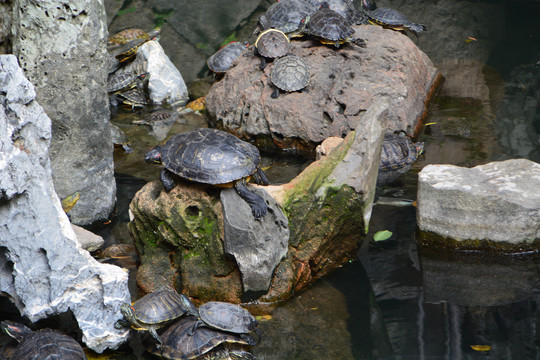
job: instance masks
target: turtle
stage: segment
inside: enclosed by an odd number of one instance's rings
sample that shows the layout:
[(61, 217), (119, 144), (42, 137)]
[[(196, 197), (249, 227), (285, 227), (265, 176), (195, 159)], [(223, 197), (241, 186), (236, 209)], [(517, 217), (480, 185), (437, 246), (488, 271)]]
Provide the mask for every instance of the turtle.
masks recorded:
[(281, 31), (291, 37), (302, 36), (301, 25), (302, 20), (314, 12), (315, 8), (307, 1), (303, 0), (280, 0), (269, 7), (263, 16), (261, 16), (259, 22), (262, 29), (273, 28)]
[(113, 45), (118, 44), (123, 45), (127, 43), (132, 40), (139, 39), (148, 39), (152, 37), (158, 36), (161, 32), (161, 28), (156, 28), (148, 33), (141, 29), (137, 28), (127, 28), (109, 37), (108, 41), (108, 45)]
[(251, 176), (258, 185), (269, 185), (267, 177), (259, 166), (261, 158), (258, 149), (253, 145), (241, 140), (232, 134), (216, 129), (203, 128), (173, 136), (162, 146), (157, 146), (151, 149), (145, 156), (145, 161), (152, 163), (164, 164), (164, 168), (161, 172), (160, 177), (166, 191), (170, 191), (175, 187), (174, 174), (191, 181), (223, 187), (234, 187), (238, 194), (248, 203), (255, 218), (259, 219), (266, 214), (268, 207), (264, 199), (247, 188), (246, 183)]
[(200, 306), (197, 313), (199, 320), (194, 323), (190, 335), (196, 332), (199, 327), (204, 326), (232, 333), (238, 334), (242, 336), (254, 331), (258, 336), (260, 341), (260, 333), (258, 327), (258, 322), (254, 316), (250, 314), (247, 310), (238, 305), (230, 303), (218, 301), (210, 301)]
[(362, 6), (366, 15), (371, 23), (395, 30), (403, 30), (408, 29), (416, 35), (419, 33), (427, 31), (427, 27), (422, 24), (413, 23), (403, 14), (396, 10), (388, 8), (376, 8), (375, 3), (371, 0), (362, 0)]
[(121, 71), (119, 72), (115, 72), (109, 76), (108, 81), (108, 93), (112, 93), (125, 90), (130, 89), (137, 86), (141, 86), (141, 80), (145, 78), (149, 73), (137, 74), (133, 73), (129, 71)]
[(303, 59), (295, 55), (291, 54), (280, 58), (274, 61), (270, 74), (270, 81), (276, 88), (272, 94), (272, 98), (277, 98), (279, 95), (279, 90), (290, 92), (298, 91), (304, 88), (308, 85), (310, 77), (310, 72), (309, 67)]
[(115, 51), (115, 58), (120, 62), (126, 62), (133, 59), (136, 55), (139, 48), (146, 42), (155, 40), (159, 40), (160, 34), (161, 33), (157, 32), (152, 34), (147, 38), (139, 38), (131, 40), (126, 43), (121, 47)]
[[(114, 94), (117, 99), (124, 104), (133, 108), (138, 107), (143, 107), (148, 105), (148, 101), (141, 90), (137, 88), (133, 88), (128, 90), (120, 92), (117, 92)], [(113, 98), (113, 96), (110, 97)]]
[(153, 338), (161, 344), (162, 341), (156, 330), (160, 328), (190, 311), (192, 304), (186, 296), (171, 290), (163, 289), (146, 295), (135, 302), (133, 305), (126, 303), (121, 306), (121, 311), (125, 320), (120, 320), (116, 322), (115, 327), (119, 329), (126, 326), (130, 326), (136, 330), (145, 330), (149, 331)]
[[(241, 354), (249, 354), (246, 350), (247, 347), (255, 345), (254, 338), (247, 336), (241, 337), (236, 334), (206, 327), (197, 328), (195, 332), (191, 333), (193, 327), (198, 321), (196, 317), (188, 316), (180, 319), (174, 323), (161, 335), (163, 342), (161, 346), (154, 344), (148, 348), (149, 352), (167, 359), (226, 359), (229, 352)], [(247, 355), (242, 359), (254, 359)]]
[(345, 18), (351, 25), (355, 24), (358, 25), (364, 22), (365, 15), (361, 12), (356, 9), (352, 1), (353, 0), (306, 0), (316, 9), (320, 9), (321, 5), (326, 2), (331, 10), (335, 11)]
[(245, 42), (234, 41), (229, 43), (221, 48), (207, 59), (207, 65), (209, 69), (215, 73), (222, 74), (229, 70), (233, 63), (247, 48), (248, 44)]
[(280, 30), (271, 28), (266, 28), (257, 38), (254, 44), (256, 51), (261, 57), (261, 62), (260, 69), (263, 70), (266, 66), (266, 59), (273, 59), (287, 55), (291, 49), (290, 41), (286, 34)]
[(377, 185), (380, 186), (385, 185), (394, 181), (401, 175), (407, 172), (423, 151), (424, 146), (423, 142), (419, 142), (413, 143), (411, 139), (407, 136), (405, 132), (401, 131), (396, 133), (394, 132), (385, 134), (381, 150), (381, 156), (377, 181)]
[(112, 141), (114, 145), (122, 148), (127, 153), (131, 153), (133, 150), (130, 145), (129, 140), (125, 134), (118, 126), (111, 123), (109, 123), (111, 131), (111, 135)]
[(319, 10), (314, 13), (310, 16), (303, 20), (305, 24), (307, 33), (312, 36), (318, 39), (321, 43), (334, 45), (338, 49), (342, 43), (351, 42), (360, 47), (365, 47), (366, 45), (364, 40), (359, 38), (355, 39), (350, 38), (354, 34), (354, 30), (346, 19), (337, 12), (329, 8), (329, 4), (327, 2), (323, 2)]
[(6, 320), (0, 322), (0, 326), (5, 333), (16, 340), (19, 343), (11, 355), (11, 359), (22, 360), (51, 360), (55, 359), (72, 360), (78, 360), (87, 359), (84, 351), (81, 345), (74, 339), (53, 329), (43, 329), (35, 331), (22, 324)]

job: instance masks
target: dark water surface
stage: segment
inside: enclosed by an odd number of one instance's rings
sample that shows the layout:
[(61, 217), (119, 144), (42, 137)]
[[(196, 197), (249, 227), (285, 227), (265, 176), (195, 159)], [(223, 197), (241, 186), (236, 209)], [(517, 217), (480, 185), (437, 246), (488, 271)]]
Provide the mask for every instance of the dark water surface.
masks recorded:
[[(415, 242), (416, 214), (414, 207), (375, 205), (368, 238), (358, 256), (359, 260), (346, 265), (273, 311), (267, 319), (261, 319), (262, 343), (252, 350), (259, 359), (449, 359), (540, 359), (540, 317), (538, 309), (540, 298), (540, 262), (537, 256), (489, 256), (481, 254), (451, 254), (418, 249)], [(414, 21), (426, 23), (430, 31), (415, 40), (445, 76), (445, 83), (431, 109), (429, 123), (420, 139), (426, 143), (425, 156), (418, 161), (410, 172), (393, 184), (393, 193), (402, 198), (415, 200), (417, 174), (425, 165), (438, 163), (472, 166), (498, 160), (521, 157), (540, 162), (540, 1), (401, 1), (379, 1), (379, 5), (400, 9)], [(142, 117), (140, 113), (119, 111), (112, 119), (130, 138), (134, 151), (128, 154), (115, 150), (115, 166), (118, 194), (118, 211), (110, 226), (102, 232), (108, 244), (132, 242), (127, 229), (129, 201), (146, 182), (158, 179), (159, 168), (144, 163), (143, 156), (149, 148), (170, 135), (206, 126), (204, 116), (189, 114), (167, 131), (131, 124), (132, 120)], [(303, 169), (305, 162), (285, 155), (278, 157), (266, 157), (263, 164), (273, 184), (287, 182)], [(154, 358), (143, 350), (146, 337), (134, 336), (129, 345), (117, 352), (106, 354), (114, 359)], [(375, 243), (371, 235), (380, 230), (393, 231), (391, 239)], [(176, 63), (182, 73), (190, 66), (189, 59), (183, 58), (186, 63)], [(226, 6), (229, 1), (219, 1), (216, 6)], [(132, 290), (136, 295), (136, 285), (132, 281)]]

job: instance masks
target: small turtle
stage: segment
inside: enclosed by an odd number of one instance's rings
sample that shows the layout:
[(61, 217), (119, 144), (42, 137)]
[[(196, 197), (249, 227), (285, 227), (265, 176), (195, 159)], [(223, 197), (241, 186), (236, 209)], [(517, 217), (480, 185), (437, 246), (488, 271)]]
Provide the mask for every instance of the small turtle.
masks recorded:
[[(119, 101), (128, 106), (132, 106), (132, 109), (136, 107), (143, 107), (148, 105), (148, 101), (142, 91), (137, 88), (132, 88), (132, 89), (120, 92), (116, 92), (114, 95), (119, 99)], [(110, 97), (113, 98), (113, 96)]]
[(265, 13), (260, 19), (260, 24), (263, 29), (272, 28), (282, 31), (290, 37), (301, 36), (302, 34), (300, 25), (303, 19), (312, 14), (315, 10), (309, 2), (304, 0), (280, 0), (269, 7)]
[(160, 34), (158, 31), (157, 33), (149, 34), (150, 36), (144, 39), (140, 38), (129, 41), (120, 48), (115, 51), (115, 58), (120, 62), (126, 62), (132, 60), (136, 55), (139, 48), (145, 43), (149, 41), (155, 41), (159, 40)]
[(260, 333), (258, 327), (258, 322), (253, 315), (239, 305), (225, 302), (215, 301), (211, 301), (199, 306), (198, 313), (199, 320), (193, 324), (193, 328), (189, 334), (193, 334), (199, 327), (204, 326), (232, 333), (244, 335), (254, 331), (258, 335), (260, 341)]
[(133, 150), (130, 146), (129, 140), (125, 134), (118, 126), (111, 123), (109, 123), (111, 131), (111, 135), (112, 141), (115, 146), (122, 147), (125, 152), (130, 154)]
[(403, 132), (396, 133), (386, 133), (384, 139), (381, 151), (381, 157), (377, 181), (377, 185), (380, 186), (393, 182), (401, 175), (407, 172), (418, 157), (423, 151), (424, 146), (423, 142), (413, 143), (409, 137)]
[(285, 33), (280, 30), (271, 28), (266, 28), (258, 37), (254, 44), (256, 51), (261, 57), (261, 62), (260, 69), (263, 70), (266, 66), (266, 59), (273, 59), (287, 55), (291, 48), (289, 39)]
[(141, 29), (137, 28), (129, 28), (121, 31), (109, 37), (108, 41), (108, 45), (112, 45), (117, 44), (123, 45), (132, 40), (139, 39), (146, 39), (150, 37), (146, 32)]
[(108, 81), (108, 93), (112, 93), (120, 91), (127, 90), (133, 88), (137, 86), (141, 86), (141, 80), (145, 78), (149, 73), (144, 73), (139, 75), (133, 73), (129, 71), (122, 71), (120, 72), (115, 72), (109, 76)]
[(408, 18), (397, 10), (386, 8), (376, 8), (375, 3), (371, 0), (362, 0), (362, 4), (365, 13), (369, 19), (370, 22), (378, 25), (398, 31), (408, 29), (416, 35), (421, 32), (427, 31), (427, 27), (424, 25), (410, 22)]
[(304, 88), (308, 85), (310, 77), (310, 72), (309, 67), (305, 61), (296, 55), (288, 55), (275, 60), (270, 75), (270, 81), (276, 88), (272, 94), (272, 98), (278, 98), (280, 89), (289, 92), (298, 91)]
[(321, 43), (334, 45), (338, 49), (342, 43), (351, 42), (360, 47), (365, 47), (365, 41), (362, 39), (351, 39), (351, 37), (354, 33), (354, 30), (345, 18), (335, 11), (330, 9), (327, 2), (323, 2), (320, 9), (304, 20), (307, 24), (306, 27), (307, 33), (318, 39)]
[(173, 324), (161, 335), (163, 342), (160, 347), (155, 345), (151, 346), (148, 350), (149, 352), (167, 359), (227, 359), (228, 352), (232, 352), (237, 356), (244, 353), (242, 359), (255, 359), (252, 355), (248, 358), (246, 348), (255, 344), (254, 339), (248, 336), (241, 337), (236, 334), (225, 332), (211, 328), (203, 327), (197, 328), (195, 332), (191, 333), (195, 324), (197, 323), (197, 318), (193, 317), (184, 317)]
[(350, 24), (359, 24), (363, 23), (365, 18), (364, 14), (356, 9), (352, 1), (353, 0), (306, 0), (316, 9), (320, 9), (322, 4), (326, 2), (331, 10), (335, 11), (345, 18)]
[(61, 359), (66, 360), (83, 360), (87, 359), (83, 349), (77, 341), (70, 337), (55, 330), (49, 329), (45, 329), (33, 331), (25, 325), (10, 321), (5, 321), (0, 322), (0, 326), (5, 333), (19, 342), (16, 348), (11, 355), (11, 359), (18, 360), (34, 359), (45, 360)]
[(233, 63), (247, 48), (247, 43), (237, 41), (233, 41), (226, 45), (221, 48), (207, 59), (207, 65), (211, 71), (218, 74), (222, 74), (229, 70)]
[(249, 205), (256, 220), (265, 215), (268, 208), (264, 199), (247, 188), (246, 183), (252, 176), (257, 184), (268, 185), (268, 180), (260, 167), (260, 154), (256, 147), (226, 132), (214, 129), (203, 128), (174, 136), (168, 140), (164, 146), (156, 146), (145, 155), (145, 161), (153, 163), (161, 163), (165, 166), (161, 173), (160, 177), (166, 191), (170, 191), (175, 187), (174, 174), (188, 180), (223, 187), (234, 187), (237, 192)]
[(171, 290), (161, 290), (148, 294), (136, 301), (133, 305), (126, 303), (121, 306), (121, 311), (126, 321), (119, 320), (115, 325), (116, 328), (121, 328), (129, 325), (136, 330), (147, 330), (161, 345), (162, 341), (156, 330), (170, 322), (180, 317), (190, 310), (192, 304), (186, 296), (175, 292)]

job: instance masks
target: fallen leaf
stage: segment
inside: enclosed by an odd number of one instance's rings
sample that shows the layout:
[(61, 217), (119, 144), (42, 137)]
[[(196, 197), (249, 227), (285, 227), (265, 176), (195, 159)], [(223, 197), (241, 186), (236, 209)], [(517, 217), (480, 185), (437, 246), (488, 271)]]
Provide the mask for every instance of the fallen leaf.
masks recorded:
[(478, 351), (487, 351), (491, 350), (491, 346), (487, 345), (472, 345), (470, 346), (473, 350)]
[(374, 241), (382, 241), (386, 240), (391, 237), (393, 233), (392, 232), (387, 230), (382, 230), (384, 231), (379, 231), (374, 234), (373, 237)]

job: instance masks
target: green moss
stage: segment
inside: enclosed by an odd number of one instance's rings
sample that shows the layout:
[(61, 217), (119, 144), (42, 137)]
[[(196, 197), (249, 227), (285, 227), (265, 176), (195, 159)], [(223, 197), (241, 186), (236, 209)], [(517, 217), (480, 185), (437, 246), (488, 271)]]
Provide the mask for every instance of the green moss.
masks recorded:
[(444, 236), (428, 231), (422, 231), (417, 228), (416, 234), (417, 242), (420, 247), (426, 247), (443, 249), (461, 252), (478, 252), (508, 254), (535, 253), (540, 252), (540, 239), (537, 239), (528, 243), (513, 244), (513, 243), (483, 239), (478, 239), (458, 240)]
[(167, 18), (169, 18), (174, 12), (174, 10), (172, 9), (158, 10), (154, 9), (153, 11), (154, 19), (154, 23), (155, 27), (157, 27), (161, 28), (164, 24)]

